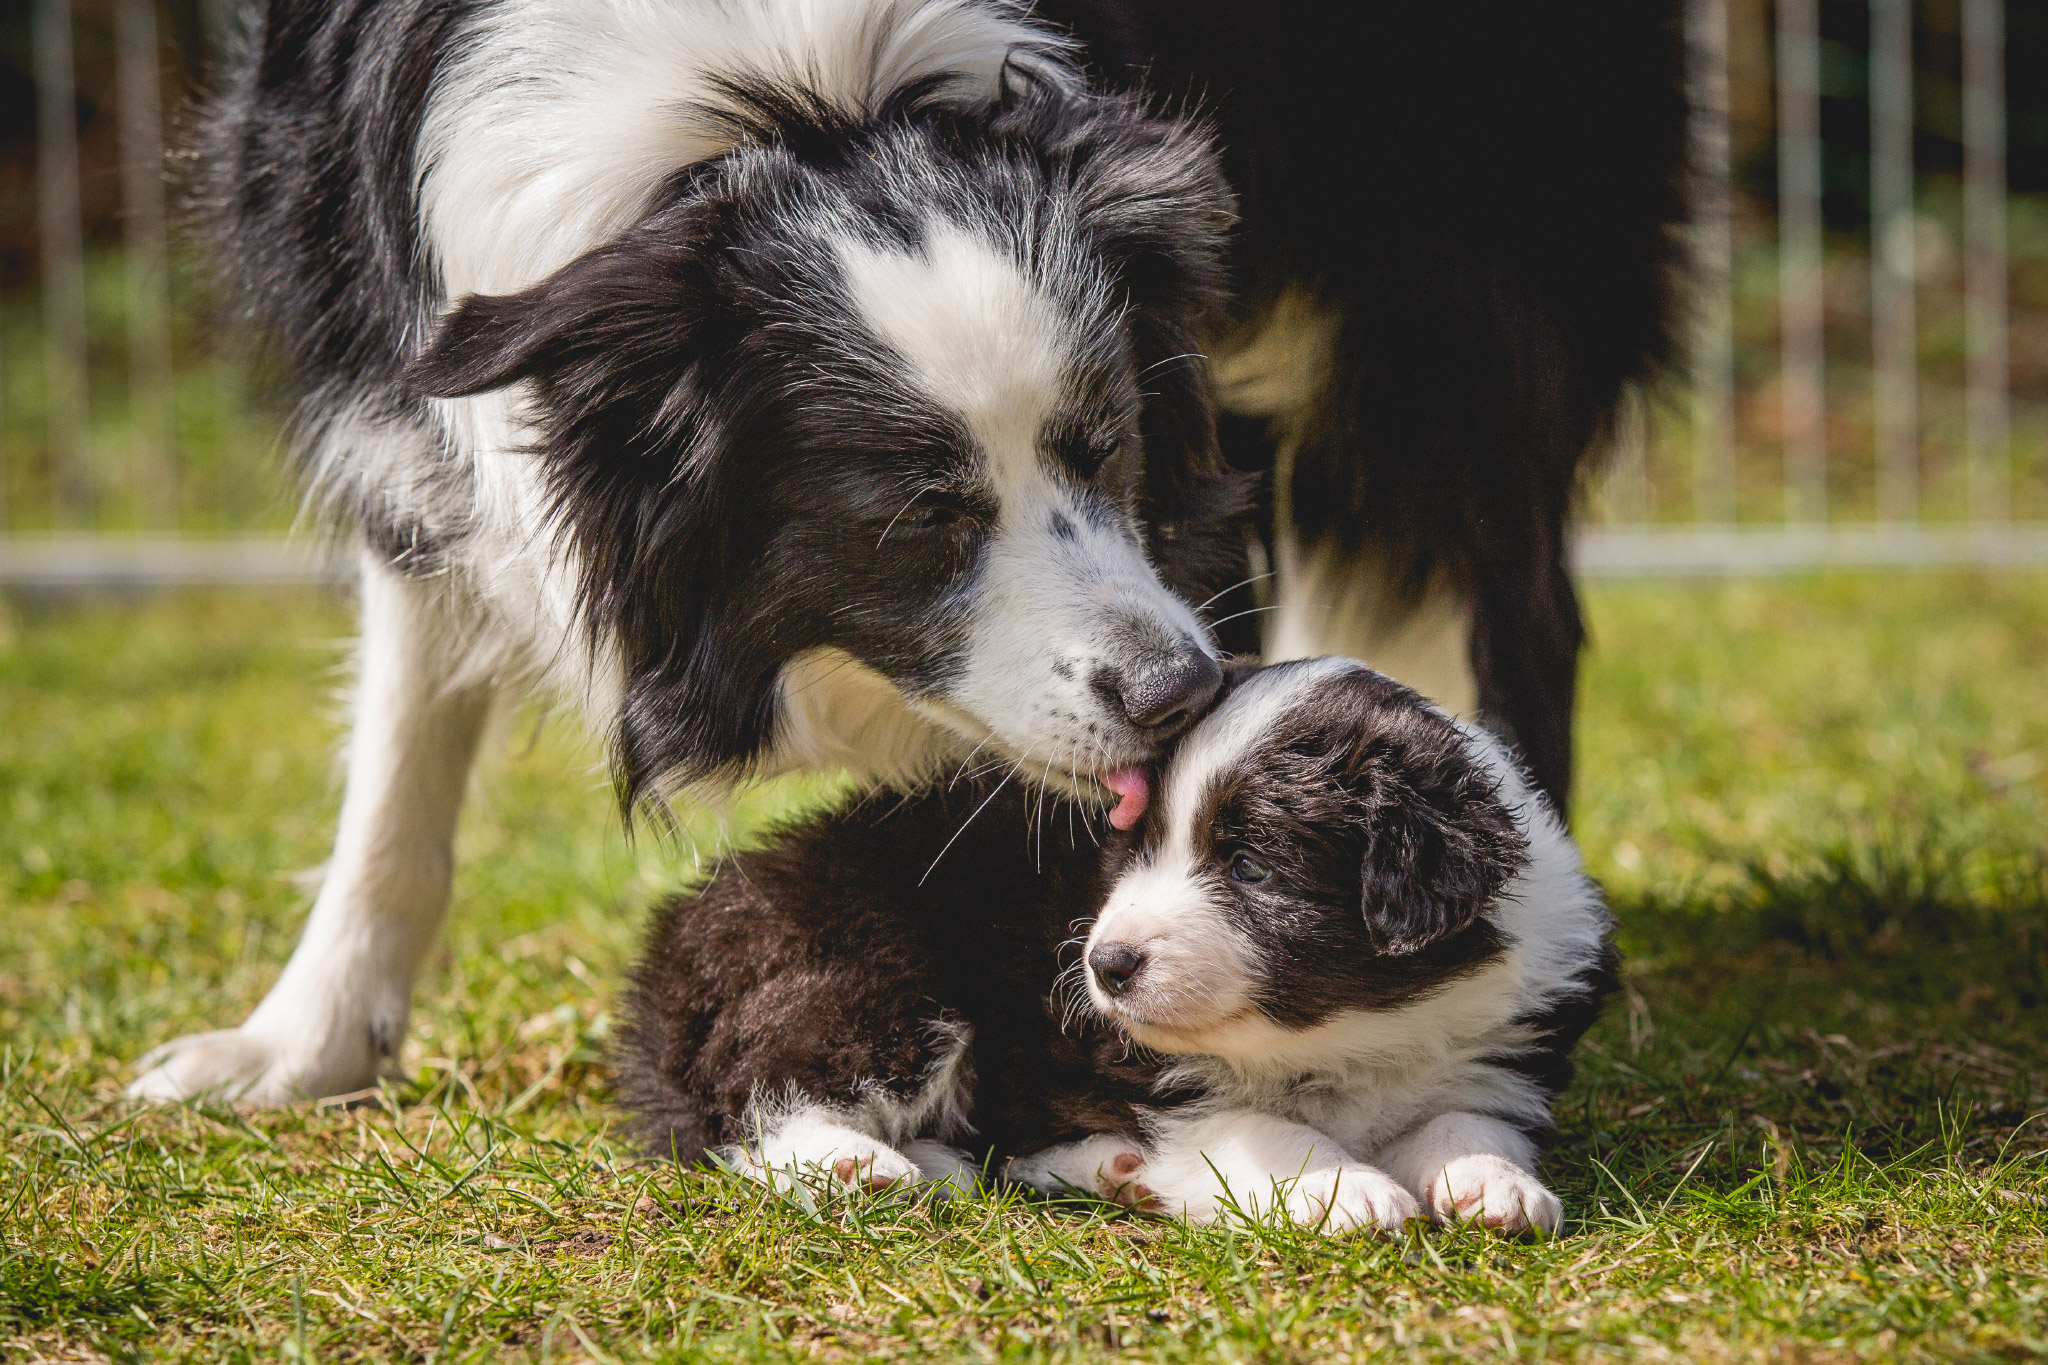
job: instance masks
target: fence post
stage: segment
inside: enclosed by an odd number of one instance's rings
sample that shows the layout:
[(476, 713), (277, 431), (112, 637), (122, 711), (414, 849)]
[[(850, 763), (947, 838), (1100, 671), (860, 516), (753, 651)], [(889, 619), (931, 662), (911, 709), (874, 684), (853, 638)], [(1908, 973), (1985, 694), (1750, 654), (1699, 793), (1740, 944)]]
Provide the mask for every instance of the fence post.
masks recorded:
[(1914, 103), (1911, 0), (1870, 0), (1871, 45), (1869, 99), (1872, 150), (1871, 199), (1872, 394), (1879, 520), (1898, 524), (1918, 519), (1919, 489), (1916, 340), (1917, 336), (1914, 181)]
[(69, 0), (35, 0), (34, 60), (38, 93), (38, 200), (43, 274), (49, 459), (59, 518), (82, 522), (89, 519), (94, 492), (87, 432), (87, 391), (85, 314), (71, 18)]
[(2009, 516), (2011, 474), (2008, 331), (2008, 270), (2003, 0), (1963, 0), (1965, 313), (1968, 376), (1967, 431), (1970, 513), (1978, 521), (2003, 521)]
[(1827, 514), (1823, 246), (1821, 211), (1822, 170), (1819, 119), (1819, 55), (1818, 0), (1777, 0), (1777, 46), (1781, 353), (1784, 436), (1785, 518), (1790, 521), (1822, 522)]
[(117, 0), (116, 12), (123, 199), (129, 315), (131, 456), (138, 512), (145, 522), (151, 511), (172, 525), (176, 524), (178, 493), (174, 428), (161, 118), (160, 58), (154, 0)]
[(1691, 356), (1694, 520), (1722, 523), (1735, 521), (1733, 285), (1732, 186), (1729, 117), (1729, 24), (1727, 0), (1690, 0), (1687, 9), (1688, 80), (1690, 103), (1692, 251), (1695, 299)]

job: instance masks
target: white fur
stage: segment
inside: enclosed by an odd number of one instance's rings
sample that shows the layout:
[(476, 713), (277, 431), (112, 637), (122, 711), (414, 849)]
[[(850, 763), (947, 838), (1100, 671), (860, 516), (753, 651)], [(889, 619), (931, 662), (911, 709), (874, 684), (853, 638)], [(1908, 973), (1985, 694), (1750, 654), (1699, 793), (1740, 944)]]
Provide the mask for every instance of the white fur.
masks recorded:
[(1477, 680), (1471, 657), (1472, 606), (1465, 596), (1441, 581), (1427, 586), (1418, 600), (1408, 601), (1389, 589), (1387, 574), (1378, 557), (1323, 540), (1302, 544), (1290, 514), (1278, 517), (1275, 546), (1276, 604), (1262, 641), (1263, 656), (1271, 662), (1335, 655), (1357, 658), (1421, 692), (1455, 717), (1476, 717), (1479, 703)]
[(742, 1120), (744, 1139), (724, 1154), (731, 1165), (749, 1177), (786, 1189), (826, 1172), (849, 1183), (879, 1188), (899, 1181), (930, 1182), (944, 1186), (943, 1194), (971, 1191), (977, 1169), (968, 1156), (944, 1141), (970, 1131), (966, 1116), (971, 1075), (971, 1029), (967, 1025), (935, 1022), (932, 1027), (942, 1047), (919, 1089), (906, 1100), (873, 1089), (851, 1104), (826, 1105), (800, 1093), (757, 1097)]
[(440, 584), (407, 580), (366, 555), (363, 570), (364, 613), (346, 794), (335, 849), (301, 942), (272, 990), (241, 1028), (183, 1037), (147, 1055), (129, 1094), (140, 1099), (175, 1099), (204, 1093), (264, 1105), (354, 1091), (373, 1084), (404, 1038), (414, 975), (444, 916), (452, 873), (454, 832), (468, 774), (495, 690), (462, 672), (471, 657), (465, 615)]
[(920, 1169), (902, 1152), (861, 1129), (849, 1125), (839, 1111), (825, 1106), (812, 1106), (792, 1112), (745, 1143), (735, 1168), (750, 1178), (780, 1189), (794, 1189), (829, 1176), (847, 1185), (875, 1189), (920, 1181)]
[[(839, 248), (847, 286), (866, 326), (904, 360), (924, 399), (958, 418), (977, 446), (982, 477), (998, 508), (998, 521), (977, 588), (963, 675), (945, 701), (913, 700), (912, 708), (973, 746), (988, 742), (1039, 780), (1077, 789), (1084, 775), (1143, 759), (1143, 753), (1120, 751), (1107, 741), (1088, 751), (1047, 738), (1071, 731), (1056, 716), (1099, 712), (1104, 703), (1090, 685), (1090, 673), (1133, 627), (1176, 632), (1185, 641), (1206, 642), (1207, 632), (1191, 609), (1161, 585), (1128, 526), (1092, 512), (1079, 484), (1042, 450), (1043, 435), (1081, 362), (1115, 329), (1107, 320), (1073, 316), (1021, 271), (1011, 254), (956, 224), (932, 217), (918, 252), (905, 253), (854, 240)], [(1054, 534), (1061, 519), (1072, 534)]]
[(1050, 1195), (1085, 1193), (1131, 1206), (1151, 1207), (1155, 1192), (1145, 1183), (1146, 1151), (1137, 1143), (1118, 1136), (1099, 1134), (1012, 1159), (1004, 1167), (1005, 1178)]
[(1419, 1194), (1431, 1217), (1441, 1224), (1471, 1218), (1504, 1231), (1556, 1231), (1562, 1219), (1562, 1203), (1534, 1175), (1535, 1146), (1522, 1131), (1485, 1115), (1456, 1112), (1437, 1116), (1378, 1153), (1375, 1159), (1394, 1177)]
[(1393, 1232), (1421, 1212), (1415, 1196), (1386, 1173), (1353, 1158), (1339, 1142), (1307, 1126), (1251, 1109), (1202, 1109), (1163, 1116), (1149, 1146), (1144, 1178), (1165, 1212), (1205, 1224), (1232, 1217), (1259, 1218), (1278, 1210), (1297, 1222), (1320, 1225), (1333, 1232), (1364, 1228)]

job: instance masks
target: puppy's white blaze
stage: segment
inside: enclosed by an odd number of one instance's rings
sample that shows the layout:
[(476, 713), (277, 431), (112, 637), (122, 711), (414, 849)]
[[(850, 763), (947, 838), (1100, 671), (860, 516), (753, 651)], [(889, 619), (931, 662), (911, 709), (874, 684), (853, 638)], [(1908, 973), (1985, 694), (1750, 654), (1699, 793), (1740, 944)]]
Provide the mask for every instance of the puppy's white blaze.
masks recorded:
[(1252, 746), (1269, 735), (1285, 712), (1303, 703), (1320, 687), (1362, 666), (1350, 660), (1332, 658), (1285, 670), (1269, 670), (1254, 674), (1232, 693), (1228, 704), (1207, 716), (1192, 729), (1179, 745), (1158, 802), (1167, 831), (1165, 854), (1192, 860), (1193, 834), (1191, 822), (1202, 808), (1204, 795), (1222, 772), (1239, 761)]

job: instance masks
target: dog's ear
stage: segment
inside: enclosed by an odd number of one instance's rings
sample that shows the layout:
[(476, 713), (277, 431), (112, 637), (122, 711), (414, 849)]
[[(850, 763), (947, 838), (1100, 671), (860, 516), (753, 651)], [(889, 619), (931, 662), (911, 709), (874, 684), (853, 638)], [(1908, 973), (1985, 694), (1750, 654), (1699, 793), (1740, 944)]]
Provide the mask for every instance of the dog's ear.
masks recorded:
[(407, 367), (406, 380), (422, 396), (448, 398), (487, 392), (522, 380), (561, 374), (621, 354), (645, 349), (652, 338), (681, 337), (696, 309), (698, 247), (703, 235), (704, 206), (685, 201), (655, 214), (615, 240), (572, 261), (529, 289), (509, 295), (470, 295), (443, 318), (425, 350)]
[(536, 453), (576, 565), (578, 606), (596, 646), (614, 651), (621, 674), (619, 727), (611, 745), (621, 802), (659, 813), (674, 784), (740, 769), (771, 740), (779, 703), (779, 656), (745, 627), (744, 604), (733, 601), (736, 557), (746, 554), (747, 462), (722, 457), (739, 435), (703, 413), (701, 391), (719, 384), (706, 370), (734, 352), (734, 320), (722, 297), (705, 243), (718, 228), (720, 204), (694, 196), (680, 200), (520, 294), (471, 297), (451, 312), (407, 376), (422, 395), (448, 397), (484, 392), (526, 379), (534, 386)]
[(1354, 756), (1352, 780), (1359, 783), (1371, 809), (1362, 861), (1362, 912), (1375, 949), (1390, 956), (1407, 956), (1468, 929), (1527, 862), (1528, 846), (1493, 779), (1475, 759), (1463, 734), (1442, 717), (1412, 713), (1402, 722), (1368, 739)]

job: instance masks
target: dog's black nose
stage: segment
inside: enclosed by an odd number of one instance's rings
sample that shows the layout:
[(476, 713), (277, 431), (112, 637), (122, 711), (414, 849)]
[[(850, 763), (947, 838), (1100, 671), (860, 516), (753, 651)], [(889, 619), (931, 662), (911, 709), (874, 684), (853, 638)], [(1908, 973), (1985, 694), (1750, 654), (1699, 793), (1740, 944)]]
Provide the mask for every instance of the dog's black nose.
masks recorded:
[(1116, 686), (1117, 698), (1127, 718), (1137, 727), (1166, 736), (1187, 725), (1207, 707), (1221, 687), (1223, 676), (1219, 662), (1190, 640), (1177, 650), (1149, 654), (1124, 671)]
[(1098, 945), (1088, 954), (1088, 963), (1095, 980), (1103, 991), (1113, 997), (1120, 997), (1128, 991), (1145, 964), (1145, 955), (1137, 949), (1125, 944), (1112, 943)]

